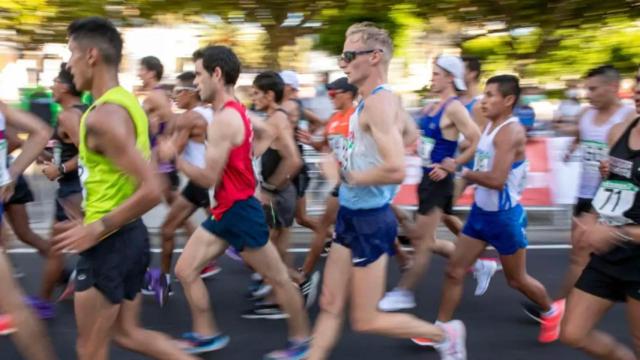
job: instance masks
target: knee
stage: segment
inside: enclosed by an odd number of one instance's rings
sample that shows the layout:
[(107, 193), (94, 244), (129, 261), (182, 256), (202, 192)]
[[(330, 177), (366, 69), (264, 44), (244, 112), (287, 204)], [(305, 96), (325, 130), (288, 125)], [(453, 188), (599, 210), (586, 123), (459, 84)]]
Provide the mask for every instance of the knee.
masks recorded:
[(320, 296), (319, 302), (319, 306), (321, 311), (337, 316), (342, 316), (344, 312), (345, 305), (343, 301), (335, 294), (329, 290), (323, 289)]
[(459, 283), (463, 282), (467, 271), (463, 267), (453, 263), (449, 263), (449, 264), (446, 269), (445, 274), (447, 280), (450, 281), (454, 282)]
[(181, 283), (188, 283), (192, 282), (199, 277), (199, 273), (192, 264), (189, 264), (184, 261), (180, 261), (183, 259), (179, 259), (175, 267), (175, 274)]
[(292, 280), (288, 273), (286, 269), (282, 268), (284, 269), (276, 274), (271, 274), (264, 276), (266, 282), (276, 289), (282, 289), (293, 286)]
[(574, 327), (569, 325), (565, 323), (561, 326), (560, 337), (560, 341), (566, 345), (575, 348), (579, 348), (583, 345), (586, 334), (579, 329), (575, 329)]
[(175, 224), (170, 219), (161, 225), (161, 235), (163, 239), (163, 241), (167, 241), (167, 239), (172, 241), (175, 233), (177, 229), (177, 225)]
[(362, 333), (376, 333), (376, 326), (375, 315), (374, 314), (363, 316), (365, 315), (352, 314), (351, 319), (351, 326), (354, 331)]

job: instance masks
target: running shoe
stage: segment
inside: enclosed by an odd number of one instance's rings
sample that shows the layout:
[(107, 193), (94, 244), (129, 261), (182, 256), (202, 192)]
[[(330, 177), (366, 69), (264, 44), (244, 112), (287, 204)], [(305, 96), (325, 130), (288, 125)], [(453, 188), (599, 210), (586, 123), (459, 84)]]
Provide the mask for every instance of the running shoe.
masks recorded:
[(530, 302), (522, 302), (521, 304), (524, 312), (531, 318), (537, 322), (541, 323), (542, 319), (541, 315), (543, 311), (541, 307), (538, 305), (534, 303)]
[(385, 294), (384, 298), (379, 301), (378, 306), (379, 310), (387, 312), (395, 311), (414, 308), (416, 305), (414, 295), (411, 291), (396, 288)]
[(323, 249), (320, 255), (322, 257), (327, 257), (329, 253), (330, 249), (332, 245), (332, 241), (330, 240), (329, 240), (325, 242)]
[(144, 295), (151, 296), (155, 295), (152, 284), (154, 279), (154, 273), (150, 267), (145, 274), (144, 283), (143, 287), (141, 289), (141, 293)]
[(428, 338), (412, 338), (411, 341), (420, 346), (426, 347), (427, 346), (431, 347), (435, 346), (436, 342), (432, 339)]
[(39, 318), (43, 320), (51, 319), (55, 317), (55, 308), (52, 302), (33, 296), (26, 296), (25, 299), (25, 303), (31, 307), (36, 313)]
[(145, 277), (145, 284), (141, 290), (144, 295), (154, 296), (162, 308), (166, 302), (168, 298), (170, 290), (169, 281), (167, 276), (161, 272), (161, 270), (157, 268), (151, 268), (146, 271)]
[(200, 276), (203, 280), (204, 279), (211, 277), (217, 274), (222, 270), (217, 264), (215, 261), (211, 261), (211, 262), (207, 264), (203, 270), (201, 272)]
[(3, 336), (8, 335), (13, 333), (17, 330), (13, 323), (13, 320), (11, 316), (7, 314), (0, 314), (0, 336)]
[(239, 253), (236, 249), (232, 247), (228, 247), (225, 252), (225, 254), (229, 257), (234, 260), (242, 263), (244, 262), (243, 259)]
[(260, 283), (254, 290), (249, 293), (248, 297), (253, 301), (259, 300), (265, 298), (271, 292), (272, 288), (272, 286), (263, 281), (260, 281)]
[(490, 260), (478, 260), (474, 270), (473, 275), (477, 282), (477, 285), (474, 294), (476, 296), (481, 296), (485, 294), (489, 286), (491, 279), (497, 270), (497, 262)]
[(552, 305), (552, 310), (551, 314), (542, 313), (541, 319), (542, 319), (541, 325), (541, 329), (540, 334), (538, 338), (539, 342), (544, 343), (550, 343), (555, 341), (559, 338), (560, 332), (560, 327), (565, 310), (565, 299), (555, 301)]
[(316, 270), (312, 275), (299, 285), (301, 291), (305, 301), (305, 307), (310, 308), (315, 302), (317, 298), (318, 293), (318, 289), (320, 281), (320, 274)]
[(273, 320), (284, 319), (289, 317), (289, 315), (283, 312), (277, 304), (259, 302), (255, 304), (253, 308), (243, 313), (242, 317), (246, 319), (266, 319)]
[(55, 302), (59, 302), (67, 299), (72, 297), (75, 291), (75, 289), (76, 271), (74, 269), (70, 274), (66, 283), (65, 289), (63, 291), (59, 296)]
[(310, 339), (301, 341), (297, 341), (289, 340), (285, 349), (281, 350), (274, 351), (264, 356), (264, 360), (301, 360), (305, 359), (309, 356), (310, 346)]
[(197, 354), (219, 350), (227, 346), (230, 340), (230, 337), (223, 334), (219, 334), (211, 337), (206, 337), (193, 332), (189, 332), (182, 335), (181, 345), (184, 345), (183, 350), (188, 353), (193, 354)]
[(441, 342), (434, 345), (435, 349), (439, 352), (441, 360), (467, 360), (466, 347), (466, 330), (462, 321), (458, 320), (454, 320), (444, 323), (439, 323), (438, 326), (445, 331), (445, 339)]

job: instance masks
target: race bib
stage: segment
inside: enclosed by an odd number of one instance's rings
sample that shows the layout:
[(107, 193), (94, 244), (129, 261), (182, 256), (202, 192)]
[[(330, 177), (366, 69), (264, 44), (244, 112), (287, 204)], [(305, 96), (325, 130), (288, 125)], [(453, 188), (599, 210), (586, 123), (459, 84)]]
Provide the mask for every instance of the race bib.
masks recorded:
[(485, 172), (490, 170), (489, 165), (489, 164), (491, 157), (490, 153), (484, 151), (478, 150), (477, 149), (474, 159), (474, 171)]
[(342, 164), (346, 161), (345, 159), (345, 155), (347, 151), (346, 140), (343, 135), (330, 135), (328, 139), (328, 143), (334, 154), (339, 163)]
[(633, 206), (639, 188), (630, 182), (615, 180), (609, 180), (601, 183), (595, 196), (592, 203), (595, 210), (599, 213), (601, 220), (610, 225), (616, 226), (634, 222), (623, 215), (623, 214)]
[(432, 164), (431, 157), (431, 153), (435, 145), (435, 140), (429, 137), (421, 136), (419, 145), (417, 150), (423, 167), (430, 167)]
[(11, 181), (8, 169), (7, 158), (7, 140), (3, 138), (0, 142), (0, 169), (1, 173), (0, 180), (0, 186), (5, 185)]
[(607, 144), (605, 143), (594, 141), (582, 141), (581, 145), (582, 149), (583, 157), (583, 171), (597, 174), (599, 177), (599, 166), (601, 160), (607, 157), (609, 149)]

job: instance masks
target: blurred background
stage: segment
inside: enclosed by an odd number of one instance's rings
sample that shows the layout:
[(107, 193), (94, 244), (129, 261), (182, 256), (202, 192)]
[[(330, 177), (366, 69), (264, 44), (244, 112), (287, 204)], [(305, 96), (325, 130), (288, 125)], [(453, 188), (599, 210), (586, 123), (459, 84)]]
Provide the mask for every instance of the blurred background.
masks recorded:
[[(298, 73), (301, 86), (299, 94), (307, 107), (324, 119), (333, 112), (324, 84), (343, 75), (335, 61), (342, 48), (345, 29), (354, 22), (373, 21), (389, 30), (395, 43), (395, 52), (390, 71), (390, 82), (414, 114), (432, 98), (428, 92), (434, 58), (442, 53), (477, 57), (482, 64), (481, 82), (498, 73), (518, 74), (524, 88), (522, 120), (529, 128), (530, 142), (527, 149), (532, 165), (524, 201), (529, 207), (565, 214), (565, 209), (573, 200), (580, 166), (560, 160), (570, 140), (556, 132), (553, 123), (586, 104), (582, 78), (589, 68), (611, 63), (624, 75), (619, 97), (630, 103), (640, 54), (640, 0), (576, 0), (554, 1), (526, 0), (416, 0), (412, 1), (312, 0), (267, 1), (249, 0), (165, 1), (161, 0), (95, 1), (65, 0), (0, 0), (0, 99), (40, 114), (46, 122), (54, 119), (57, 108), (50, 98), (49, 88), (61, 62), (67, 58), (66, 27), (73, 19), (93, 15), (107, 16), (119, 27), (126, 41), (120, 79), (125, 88), (136, 91), (143, 84), (136, 75), (141, 57), (152, 55), (158, 57), (164, 65), (163, 83), (171, 85), (178, 73), (193, 69), (191, 54), (196, 49), (209, 43), (232, 46), (243, 62), (243, 71), (238, 84), (239, 95), (247, 102), (246, 93), (256, 73), (265, 70), (293, 70)], [(49, 189), (46, 181), (32, 186), (41, 200)], [(317, 183), (311, 187), (322, 193), (321, 175), (315, 174)], [(311, 201), (310, 208), (321, 206), (322, 195), (317, 195), (318, 203)], [(309, 162), (314, 162), (314, 153), (305, 154)], [(465, 206), (471, 198), (467, 196), (458, 206)], [(39, 212), (30, 206), (36, 219)], [(548, 224), (558, 221), (555, 215)]]

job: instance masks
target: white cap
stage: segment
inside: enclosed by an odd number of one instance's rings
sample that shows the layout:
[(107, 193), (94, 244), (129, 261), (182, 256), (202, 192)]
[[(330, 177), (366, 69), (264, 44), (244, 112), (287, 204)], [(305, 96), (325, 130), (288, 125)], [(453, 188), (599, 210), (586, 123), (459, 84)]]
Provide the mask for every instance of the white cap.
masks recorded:
[(454, 76), (454, 84), (456, 89), (460, 91), (467, 90), (466, 85), (464, 80), (465, 66), (463, 62), (460, 58), (456, 56), (446, 55), (440, 55), (436, 60), (436, 65), (449, 73)]
[(299, 88), (299, 82), (297, 73), (293, 71), (289, 70), (287, 70), (280, 72), (280, 76), (283, 80), (285, 84), (290, 86), (296, 90), (300, 89)]

